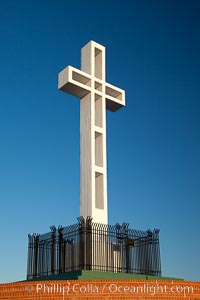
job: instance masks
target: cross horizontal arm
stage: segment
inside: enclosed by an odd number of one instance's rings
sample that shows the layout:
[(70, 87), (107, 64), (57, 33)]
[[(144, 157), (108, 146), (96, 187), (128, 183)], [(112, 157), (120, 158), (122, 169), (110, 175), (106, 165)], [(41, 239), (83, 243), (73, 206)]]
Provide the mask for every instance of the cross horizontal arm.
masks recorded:
[(108, 83), (106, 83), (105, 86), (105, 91), (106, 105), (106, 109), (113, 111), (113, 112), (124, 106), (125, 106), (125, 91)]
[[(124, 106), (125, 106), (125, 91), (119, 88), (108, 83), (105, 83), (101, 80), (91, 76), (91, 75), (75, 68), (71, 66), (69, 66), (59, 73), (58, 89), (77, 97), (81, 99), (93, 90), (92, 87), (92, 81), (95, 80), (95, 85), (94, 89), (95, 93), (101, 96), (105, 95), (106, 103), (106, 109), (113, 111), (113, 112)], [(102, 86), (105, 85), (105, 92), (102, 92)]]
[(70, 94), (79, 98), (83, 97), (90, 92), (91, 92), (91, 76), (71, 66), (69, 66), (59, 73), (58, 88), (58, 89)]

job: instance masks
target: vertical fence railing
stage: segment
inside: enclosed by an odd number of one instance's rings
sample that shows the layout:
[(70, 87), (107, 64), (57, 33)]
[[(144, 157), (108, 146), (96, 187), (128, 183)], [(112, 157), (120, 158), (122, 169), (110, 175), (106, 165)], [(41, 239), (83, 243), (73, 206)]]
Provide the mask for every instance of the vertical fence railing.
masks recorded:
[(143, 231), (130, 229), (128, 224), (124, 223), (121, 225), (117, 224), (113, 226), (93, 223), (91, 217), (85, 218), (79, 216), (78, 223), (67, 227), (58, 226), (57, 230), (55, 226), (50, 226), (51, 232), (43, 235), (35, 234), (28, 236), (28, 252), (27, 275), (27, 279), (32, 279), (38, 277), (59, 274), (65, 272), (69, 272), (77, 270), (92, 270), (108, 272), (140, 274), (161, 276), (161, 265), (159, 239), (159, 229)]

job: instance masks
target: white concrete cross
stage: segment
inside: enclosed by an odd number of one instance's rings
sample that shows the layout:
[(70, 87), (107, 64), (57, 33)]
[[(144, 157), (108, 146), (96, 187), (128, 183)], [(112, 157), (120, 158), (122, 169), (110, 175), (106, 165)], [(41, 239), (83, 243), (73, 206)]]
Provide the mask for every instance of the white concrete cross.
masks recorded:
[(93, 41), (91, 41), (81, 49), (81, 70), (69, 66), (59, 73), (58, 88), (63, 91), (79, 98), (80, 98), (80, 159), (81, 166), (80, 177), (80, 216), (93, 218), (93, 222), (97, 223), (108, 224), (107, 195), (107, 176), (106, 143), (106, 109), (115, 111), (125, 105), (125, 91), (106, 82), (105, 73), (105, 47)]

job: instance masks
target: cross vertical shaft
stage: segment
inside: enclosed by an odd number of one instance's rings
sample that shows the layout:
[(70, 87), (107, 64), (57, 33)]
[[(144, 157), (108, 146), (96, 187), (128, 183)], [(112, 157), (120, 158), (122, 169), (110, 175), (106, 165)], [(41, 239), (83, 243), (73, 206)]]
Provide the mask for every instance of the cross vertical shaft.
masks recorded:
[(60, 90), (71, 94), (80, 98), (80, 156), (81, 154), (80, 162), (81, 166), (80, 177), (80, 215), (85, 218), (89, 216), (92, 217), (95, 223), (108, 224), (107, 193), (107, 175), (106, 142), (106, 109), (114, 111), (125, 105), (125, 94), (123, 90), (106, 83), (105, 72), (105, 47), (92, 41), (81, 49), (81, 71), (69, 66), (59, 73), (59, 82), (58, 86)]
[[(90, 74), (92, 78), (91, 83), (91, 92), (81, 99), (80, 110), (80, 131), (81, 139), (80, 143), (81, 155), (81, 186), (80, 209), (80, 214), (83, 216), (91, 216), (95, 222), (107, 224), (108, 220), (107, 211), (107, 182), (106, 153), (106, 120), (105, 97), (105, 87), (103, 83), (105, 80), (105, 48), (102, 46), (95, 47), (94, 43), (88, 43), (81, 51), (81, 70)], [(91, 184), (86, 184), (91, 181)]]

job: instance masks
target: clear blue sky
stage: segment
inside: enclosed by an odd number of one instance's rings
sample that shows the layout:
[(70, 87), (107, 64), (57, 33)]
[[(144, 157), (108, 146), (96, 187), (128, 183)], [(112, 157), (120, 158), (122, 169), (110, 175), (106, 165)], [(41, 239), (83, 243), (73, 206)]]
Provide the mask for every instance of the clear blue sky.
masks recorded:
[(87, 0), (71, 1), (7, 0), (0, 3), (0, 219), (1, 231), (0, 254), (0, 282), (21, 280), (26, 278), (27, 244), (27, 234), (35, 232), (43, 233), (49, 230), (50, 225), (67, 225), (75, 223), (79, 212), (79, 100), (57, 90), (57, 75), (67, 64), (80, 68), (80, 50), (88, 41), (93, 40), (107, 47), (107, 81), (126, 90), (126, 107), (114, 113), (107, 112), (108, 188), (109, 214), (109, 223), (128, 222), (131, 228), (144, 229), (160, 228), (160, 235), (163, 275), (179, 277), (191, 280), (200, 280), (200, 114), (200, 1), (155, 1), (113, 0), (97, 1)]

